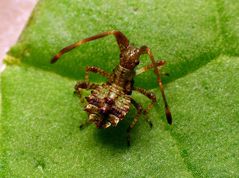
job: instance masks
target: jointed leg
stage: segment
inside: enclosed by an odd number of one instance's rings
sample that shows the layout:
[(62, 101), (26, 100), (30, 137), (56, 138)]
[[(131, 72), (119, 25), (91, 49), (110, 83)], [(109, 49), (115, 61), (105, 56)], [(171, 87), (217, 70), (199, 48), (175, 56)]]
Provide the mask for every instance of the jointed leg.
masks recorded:
[(90, 89), (94, 89), (98, 87), (100, 85), (96, 84), (83, 81), (81, 81), (77, 82), (77, 83), (74, 88), (75, 88), (74, 94), (77, 94), (80, 98), (82, 103), (84, 103), (84, 100), (83, 100), (81, 92), (82, 92), (82, 89), (87, 89), (85, 90)]
[(152, 92), (146, 90), (146, 89), (136, 87), (134, 88), (133, 89), (133, 90), (138, 92), (144, 95), (150, 99), (151, 101), (151, 102), (143, 112), (143, 113), (146, 117), (146, 120), (149, 124), (151, 128), (153, 126), (152, 123), (147, 116), (148, 112), (152, 109), (157, 100), (155, 94)]
[(100, 85), (96, 84), (83, 81), (79, 81), (75, 86), (75, 93), (77, 93), (77, 94), (83, 89), (95, 89)]
[(107, 78), (108, 80), (110, 78), (110, 74), (102, 69), (94, 66), (88, 66), (86, 67), (85, 80), (87, 82), (89, 82), (89, 72), (92, 72), (97, 73)]
[(137, 112), (132, 123), (130, 125), (127, 130), (127, 141), (129, 147), (130, 145), (130, 133), (131, 129), (133, 129), (136, 124), (137, 123), (140, 116), (143, 110), (142, 106), (139, 104), (133, 99), (131, 99), (131, 103), (133, 104), (137, 111)]
[[(85, 76), (85, 80), (83, 83), (82, 81), (78, 82), (75, 86), (75, 91), (74, 93), (79, 95), (81, 99), (82, 99), (81, 94), (81, 90), (84, 89), (94, 89), (98, 86), (97, 84), (89, 83), (89, 72), (92, 72), (97, 73), (107, 78), (111, 77), (110, 76), (110, 74), (105, 71), (104, 70), (97, 67), (91, 66), (92, 67), (88, 66), (86, 68)], [(83, 100), (80, 101), (84, 102), (83, 101)]]
[(158, 70), (156, 61), (155, 61), (152, 53), (150, 49), (146, 46), (142, 46), (140, 49), (141, 54), (148, 54), (150, 58), (150, 60), (151, 60), (154, 67), (154, 72), (157, 77), (157, 79), (159, 86), (163, 99), (165, 107), (165, 112), (167, 120), (169, 124), (172, 124), (172, 118), (171, 114), (166, 98), (164, 91), (163, 85), (160, 77), (159, 70)]
[[(148, 65), (136, 70), (136, 75), (138, 75), (149, 70), (153, 68), (155, 68), (155, 67), (153, 63), (152, 63)], [(156, 68), (157, 67), (163, 66), (166, 62), (163, 60), (159, 60), (161, 61), (155, 61)]]

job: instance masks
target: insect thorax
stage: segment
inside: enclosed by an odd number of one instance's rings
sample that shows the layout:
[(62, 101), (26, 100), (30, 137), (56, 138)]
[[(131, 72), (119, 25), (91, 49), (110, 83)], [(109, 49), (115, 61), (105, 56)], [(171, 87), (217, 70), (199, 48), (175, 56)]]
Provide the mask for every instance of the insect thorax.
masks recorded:
[(134, 70), (130, 70), (121, 66), (122, 65), (118, 65), (113, 71), (112, 77), (110, 82), (115, 84), (125, 89), (127, 89), (128, 86), (126, 85), (132, 85), (132, 82), (135, 75), (135, 71)]

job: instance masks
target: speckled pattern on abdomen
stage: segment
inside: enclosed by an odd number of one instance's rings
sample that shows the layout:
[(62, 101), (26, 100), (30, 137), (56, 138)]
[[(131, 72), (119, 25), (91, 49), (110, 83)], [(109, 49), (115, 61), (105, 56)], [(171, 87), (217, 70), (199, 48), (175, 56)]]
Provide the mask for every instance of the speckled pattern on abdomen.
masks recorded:
[(95, 106), (100, 110), (106, 110), (105, 116), (106, 115), (113, 114), (121, 120), (123, 119), (128, 112), (130, 107), (131, 101), (131, 100), (130, 96), (124, 93), (123, 88), (114, 84), (108, 85), (110, 84), (102, 84), (94, 90), (92, 90), (91, 94), (87, 99), (89, 103)]

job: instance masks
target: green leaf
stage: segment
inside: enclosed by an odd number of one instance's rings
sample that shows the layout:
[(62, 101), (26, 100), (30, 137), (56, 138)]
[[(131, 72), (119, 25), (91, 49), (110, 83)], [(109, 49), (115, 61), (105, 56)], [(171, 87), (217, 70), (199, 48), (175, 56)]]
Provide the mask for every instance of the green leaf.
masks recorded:
[[(5, 60), (8, 65), (1, 77), (2, 104), (0, 126), (0, 177), (129, 177), (239, 177), (239, 90), (239, 45), (238, 12), (239, 4), (236, 0), (232, 1), (158, 1), (127, 1), (119, 2), (113, 1), (101, 2), (93, 1), (86, 3), (82, 1), (46, 1), (42, 0), (37, 5), (29, 22), (16, 45), (9, 52)], [(92, 125), (81, 131), (78, 126), (87, 119), (87, 115), (83, 110), (84, 105), (80, 102), (79, 98), (73, 95), (75, 81), (83, 79), (84, 75), (84, 69), (87, 65), (100, 67), (110, 72), (119, 62), (119, 53), (114, 37), (109, 37), (86, 44), (65, 55), (54, 65), (50, 65), (50, 60), (61, 48), (81, 39), (112, 29), (121, 30), (136, 46), (147, 45), (152, 49), (156, 59), (165, 59), (167, 64), (162, 70), (170, 73), (170, 77), (163, 77), (167, 97), (173, 117), (173, 126), (167, 126), (160, 93), (152, 71), (136, 78), (136, 85), (153, 90), (157, 95), (159, 102), (148, 115), (154, 125), (151, 130), (142, 117), (131, 133), (132, 146), (128, 148), (126, 142), (126, 130), (136, 113), (133, 108), (124, 120), (120, 122), (118, 127), (103, 130), (97, 129)], [(148, 99), (139, 94), (133, 94), (134, 98), (145, 106), (149, 103)], [(104, 82), (105, 80), (94, 74), (89, 79), (94, 82)], [(145, 55), (141, 60), (141, 66), (151, 63)], [(85, 97), (90, 93), (84, 92)]]

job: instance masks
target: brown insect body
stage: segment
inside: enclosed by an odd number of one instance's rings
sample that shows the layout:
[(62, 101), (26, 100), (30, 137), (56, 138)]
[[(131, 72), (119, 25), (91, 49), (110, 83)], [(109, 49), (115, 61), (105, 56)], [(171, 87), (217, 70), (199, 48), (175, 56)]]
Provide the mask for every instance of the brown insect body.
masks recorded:
[[(55, 62), (65, 53), (84, 43), (104, 37), (113, 34), (116, 38), (118, 45), (120, 49), (120, 64), (116, 66), (111, 74), (97, 67), (86, 67), (85, 81), (80, 81), (76, 84), (75, 89), (76, 93), (81, 94), (81, 89), (86, 89), (91, 90), (91, 94), (86, 99), (88, 103), (85, 108), (85, 110), (89, 115), (89, 122), (95, 123), (98, 128), (106, 128), (110, 126), (116, 126), (118, 122), (124, 119), (129, 110), (131, 103), (135, 106), (137, 113), (132, 123), (127, 130), (128, 134), (128, 145), (130, 138), (130, 130), (134, 127), (142, 113), (146, 114), (152, 107), (156, 102), (156, 97), (153, 93), (142, 88), (138, 88), (134, 87), (133, 82), (134, 77), (139, 74), (153, 68), (156, 75), (165, 106), (165, 111), (168, 122), (170, 125), (172, 123), (172, 119), (170, 111), (167, 103), (159, 73), (158, 67), (164, 65), (165, 61), (155, 61), (153, 55), (148, 47), (144, 46), (137, 48), (129, 44), (128, 40), (122, 32), (113, 30), (114, 31), (104, 32), (99, 34), (82, 40), (64, 48), (52, 59), (51, 63)], [(131, 97), (132, 91), (136, 91), (146, 96), (152, 101), (144, 111), (140, 104), (139, 104)], [(107, 78), (107, 82), (101, 85), (95, 84), (89, 82), (89, 72), (99, 73), (101, 75)], [(142, 54), (148, 54), (152, 63), (149, 65), (135, 71), (136, 66), (138, 65), (140, 61), (139, 59)], [(147, 120), (151, 125), (153, 124)]]
[(135, 75), (135, 71), (125, 68), (119, 65), (113, 70), (112, 76), (111, 74), (109, 81), (105, 84), (99, 86), (93, 90), (91, 96), (87, 97), (88, 105), (84, 108), (89, 114), (89, 120), (95, 123), (97, 127), (102, 127), (106, 128), (111, 125), (116, 126), (120, 120), (124, 119), (125, 115), (128, 113), (131, 103), (131, 98), (130, 96), (132, 92), (133, 84), (133, 79)]
[(90, 122), (94, 122), (98, 128), (102, 128), (100, 127), (106, 128), (110, 126), (110, 125), (115, 126), (119, 123), (118, 122), (122, 120), (128, 112), (130, 107), (131, 101), (131, 97), (123, 92), (123, 88), (118, 86), (114, 84), (110, 85), (111, 84), (103, 84), (92, 91), (92, 93), (88, 98), (87, 96), (87, 100), (89, 104), (86, 105), (85, 109), (89, 114), (89, 120)]

